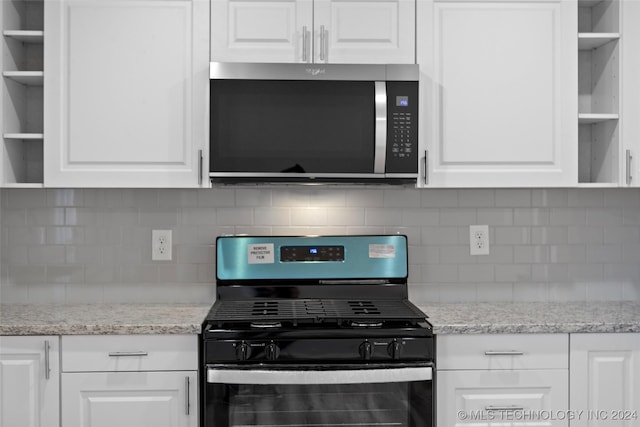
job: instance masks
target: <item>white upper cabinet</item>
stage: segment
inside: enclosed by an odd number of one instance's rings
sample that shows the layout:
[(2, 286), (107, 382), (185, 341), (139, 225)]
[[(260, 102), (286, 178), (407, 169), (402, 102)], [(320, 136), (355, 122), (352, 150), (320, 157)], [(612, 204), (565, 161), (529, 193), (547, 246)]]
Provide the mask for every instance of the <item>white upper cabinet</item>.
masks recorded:
[(47, 187), (196, 187), (202, 185), (208, 140), (208, 72), (209, 2), (205, 0), (150, 0), (128, 1), (98, 0), (61, 0), (46, 3), (45, 10), (45, 107), (44, 132), (47, 136), (44, 151), (44, 182)]
[(275, 0), (211, 0), (211, 60), (218, 62), (326, 63), (415, 63), (415, 0)]
[(422, 176), (418, 185), (433, 187), (532, 187), (575, 186), (577, 182), (578, 101), (577, 66), (577, 7), (575, 1), (559, 1), (510, 0), (500, 1), (472, 0), (465, 1), (419, 0), (417, 7), (417, 59), (421, 69), (421, 109), (420, 137), (423, 160), (420, 165)]
[(621, 92), (622, 114), (621, 122), (622, 130), (622, 138), (625, 149), (623, 155), (625, 167), (624, 185), (636, 187), (640, 187), (640, 65), (640, 1), (626, 0), (621, 3), (621, 20), (622, 74), (622, 88)]

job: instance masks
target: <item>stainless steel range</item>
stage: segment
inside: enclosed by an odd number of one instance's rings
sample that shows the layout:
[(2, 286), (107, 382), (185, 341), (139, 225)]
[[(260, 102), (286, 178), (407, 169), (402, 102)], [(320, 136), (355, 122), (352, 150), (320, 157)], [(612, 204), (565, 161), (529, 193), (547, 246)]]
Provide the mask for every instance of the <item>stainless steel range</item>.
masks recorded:
[(216, 246), (217, 299), (205, 321), (202, 338), (203, 386), (203, 427), (298, 426), (391, 426), (432, 427), (434, 423), (433, 399), (434, 339), (427, 316), (407, 299), (408, 260), (406, 236), (368, 236), (266, 237), (228, 236), (217, 238)]

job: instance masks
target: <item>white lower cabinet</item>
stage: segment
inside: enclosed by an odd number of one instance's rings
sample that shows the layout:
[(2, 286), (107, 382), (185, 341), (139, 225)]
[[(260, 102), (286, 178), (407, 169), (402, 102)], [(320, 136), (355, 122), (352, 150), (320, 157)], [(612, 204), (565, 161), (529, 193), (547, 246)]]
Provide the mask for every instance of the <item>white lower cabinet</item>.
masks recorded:
[(61, 407), (62, 424), (66, 427), (198, 427), (198, 414), (197, 335), (170, 335), (130, 336), (62, 336), (63, 371), (61, 377), (62, 402)]
[(0, 341), (0, 427), (55, 427), (59, 425), (59, 336), (1, 336)]
[(466, 425), (481, 426), (568, 426), (569, 393), (568, 348), (568, 334), (506, 334), (502, 335), (443, 335), (437, 337), (437, 426), (462, 426)]
[(640, 333), (614, 333), (612, 334), (571, 334), (570, 339), (570, 356), (571, 374), (570, 378), (571, 398), (571, 408), (582, 415), (571, 423), (572, 427), (603, 426), (640, 427)]
[(122, 372), (62, 373), (62, 418), (64, 426), (103, 427), (140, 427), (144, 426), (163, 427), (197, 427), (197, 409), (196, 398), (197, 372), (179, 371), (177, 372)]

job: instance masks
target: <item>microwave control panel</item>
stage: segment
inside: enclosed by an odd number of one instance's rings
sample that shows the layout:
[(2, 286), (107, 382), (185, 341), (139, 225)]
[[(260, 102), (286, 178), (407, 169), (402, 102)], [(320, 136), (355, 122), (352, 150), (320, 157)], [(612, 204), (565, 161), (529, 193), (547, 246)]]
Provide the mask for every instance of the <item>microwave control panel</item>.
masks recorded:
[(418, 143), (418, 81), (387, 81), (387, 138), (386, 173), (417, 173), (418, 163), (417, 159)]

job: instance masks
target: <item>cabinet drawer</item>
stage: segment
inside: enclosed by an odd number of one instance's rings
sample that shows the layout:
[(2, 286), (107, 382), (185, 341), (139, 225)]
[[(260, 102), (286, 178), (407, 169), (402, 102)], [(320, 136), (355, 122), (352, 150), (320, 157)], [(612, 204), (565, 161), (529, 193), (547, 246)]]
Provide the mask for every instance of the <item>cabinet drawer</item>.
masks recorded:
[(106, 336), (90, 335), (62, 336), (62, 372), (115, 371), (143, 371), (166, 370), (197, 370), (198, 362), (198, 348), (197, 335), (112, 335)]
[(456, 369), (568, 369), (568, 334), (507, 334), (505, 335), (437, 335), (437, 365), (439, 370)]
[(489, 371), (485, 370), (447, 371), (438, 373), (437, 394), (438, 398), (437, 408), (438, 426), (489, 425), (552, 426), (557, 427), (569, 425), (565, 417), (557, 416), (550, 420), (550, 414), (564, 414), (568, 409), (568, 370), (557, 370), (531, 370)]

